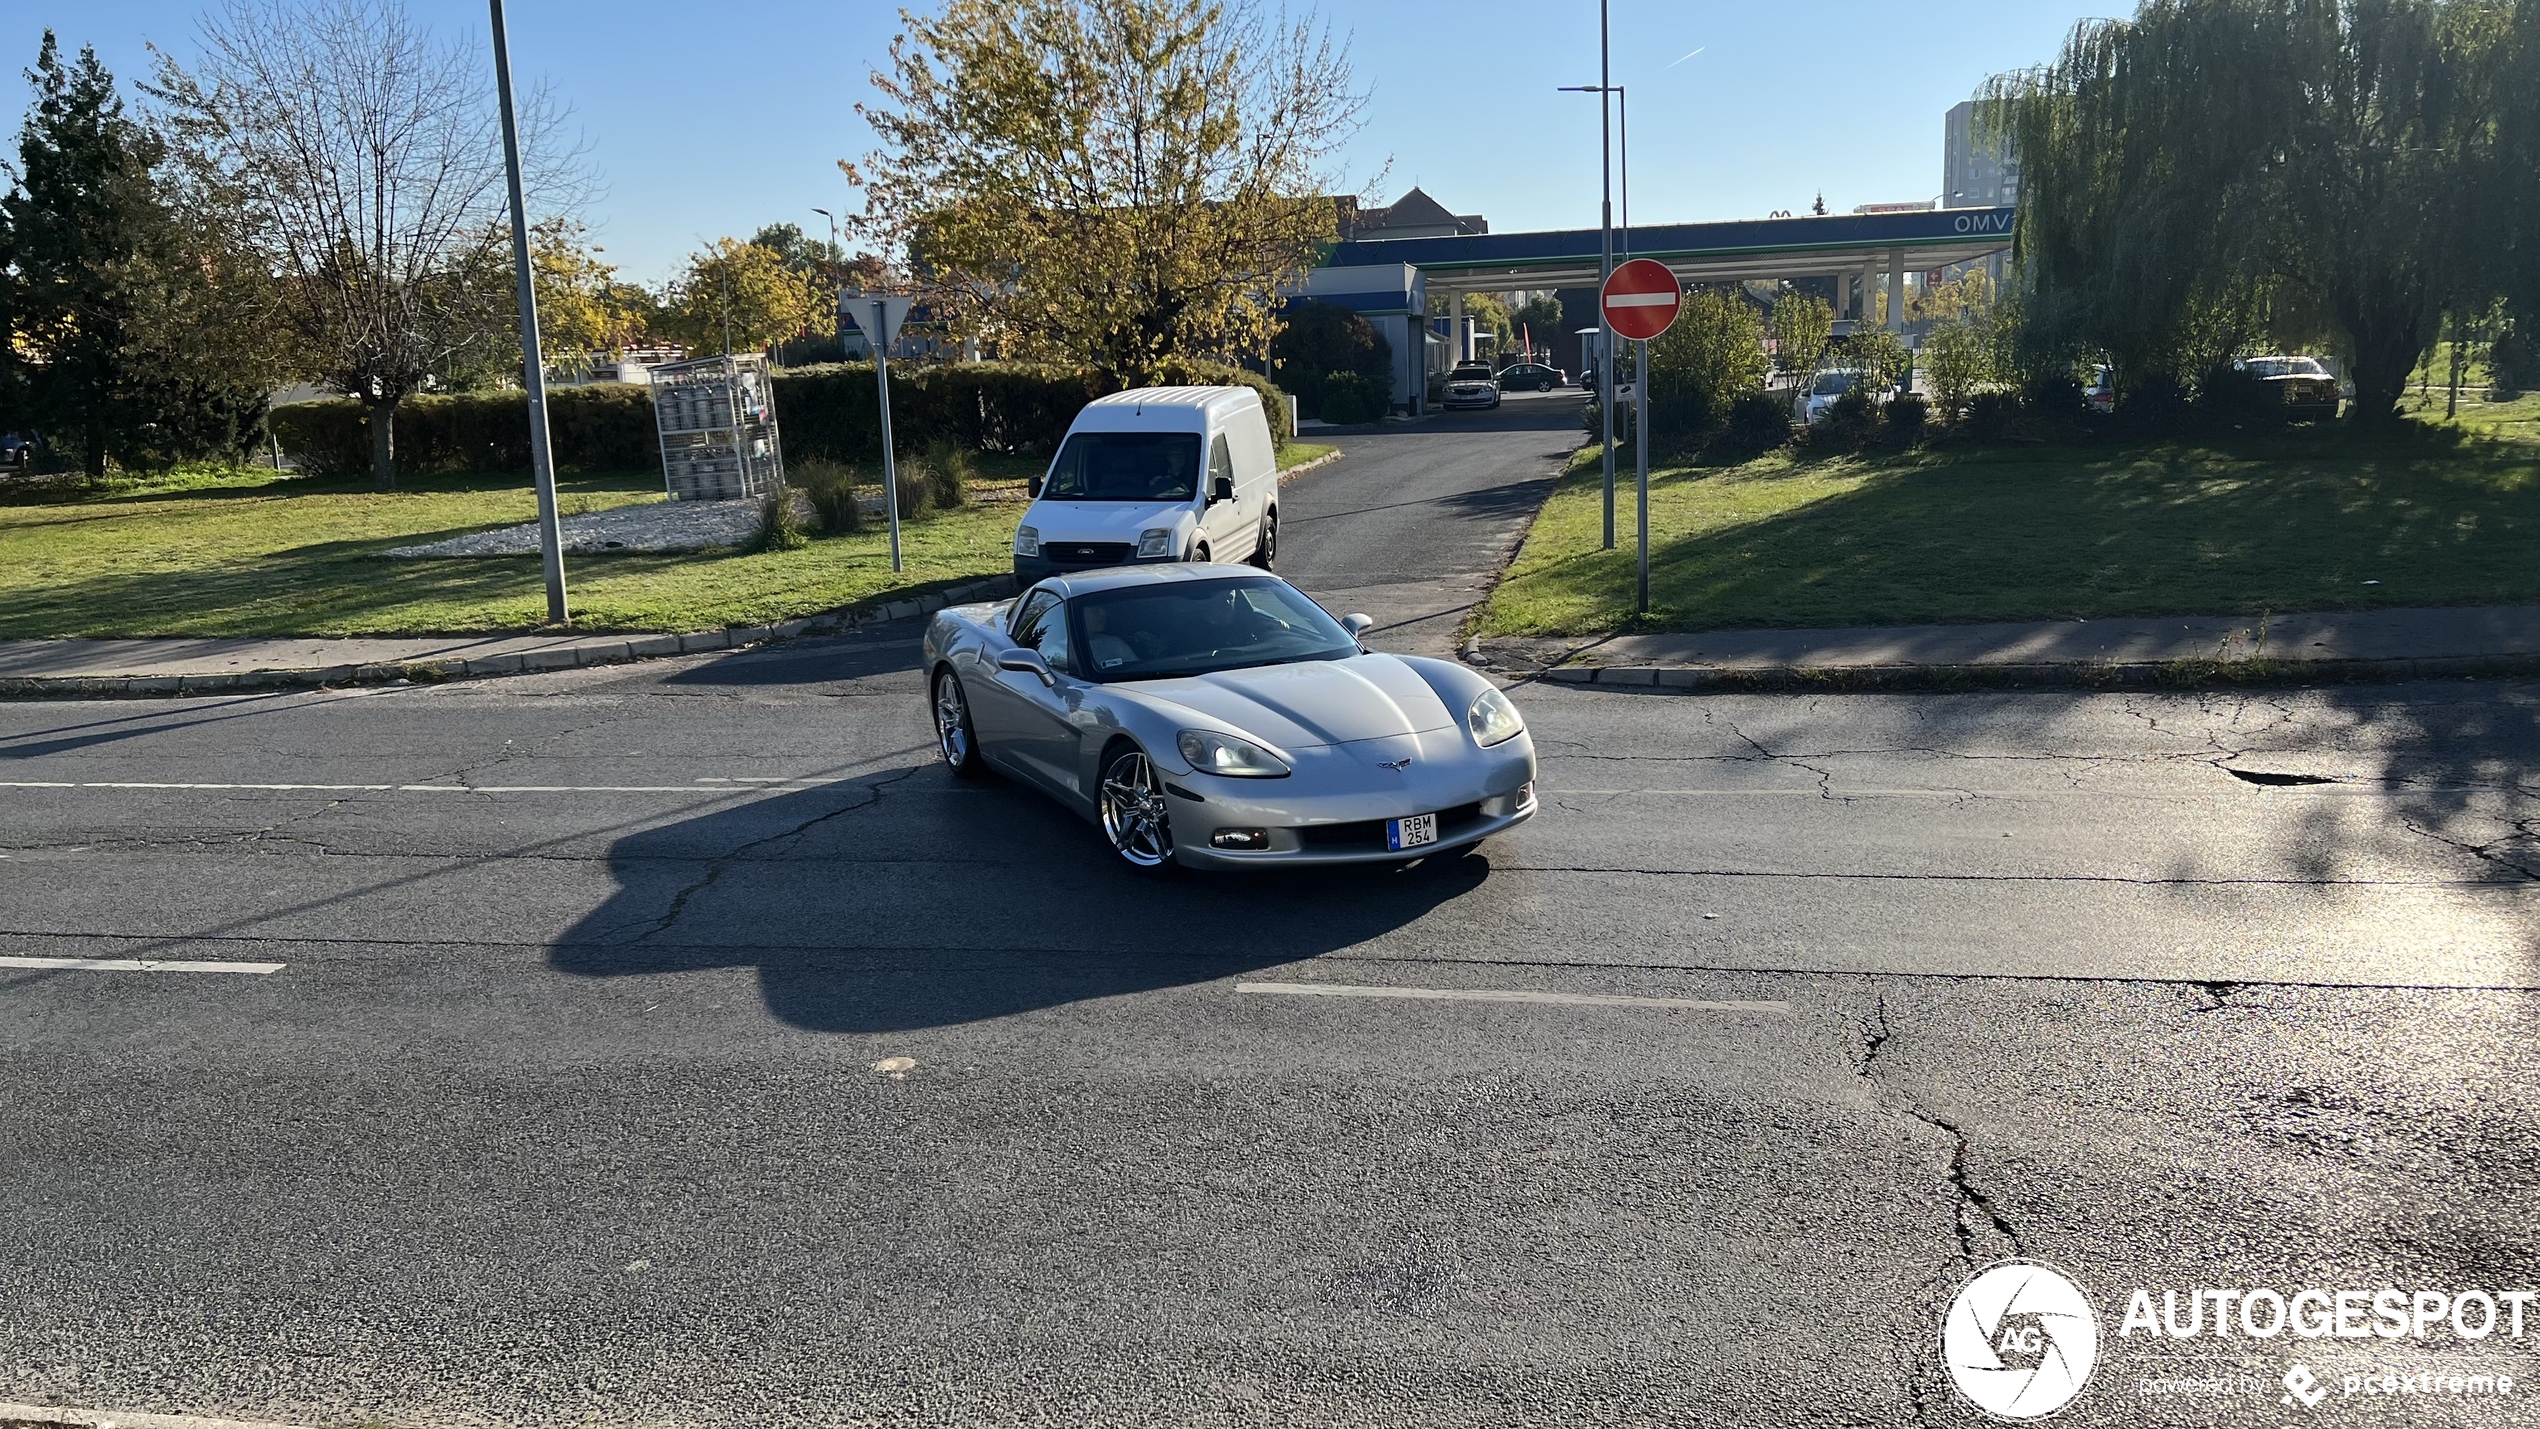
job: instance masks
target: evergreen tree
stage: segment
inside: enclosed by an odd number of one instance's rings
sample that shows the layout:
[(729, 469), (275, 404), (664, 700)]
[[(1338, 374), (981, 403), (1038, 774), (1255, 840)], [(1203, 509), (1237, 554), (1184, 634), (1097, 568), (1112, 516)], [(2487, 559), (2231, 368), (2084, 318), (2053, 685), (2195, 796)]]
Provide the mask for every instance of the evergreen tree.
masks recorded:
[(132, 400), (135, 314), (132, 281), (158, 214), (152, 172), (164, 151), (154, 135), (126, 115), (112, 79), (89, 49), (68, 64), (48, 29), (31, 79), (37, 98), (20, 131), (16, 187), (0, 201), (0, 242), (6, 246), (5, 296), (12, 340), (0, 354), (7, 367), (6, 399), (13, 423), (33, 426), (54, 449), (74, 452), (91, 479), (103, 478), (112, 448), (155, 414)]

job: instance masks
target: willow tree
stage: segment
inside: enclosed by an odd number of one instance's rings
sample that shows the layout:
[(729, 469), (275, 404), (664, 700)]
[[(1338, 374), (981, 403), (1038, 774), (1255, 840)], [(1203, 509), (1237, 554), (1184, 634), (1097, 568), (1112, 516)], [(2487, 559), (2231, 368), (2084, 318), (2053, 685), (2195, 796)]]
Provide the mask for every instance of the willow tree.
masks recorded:
[(1151, 379), (1175, 358), (1261, 353), (1272, 333), (1279, 291), (1293, 284), (1335, 226), (1327, 163), (1358, 125), (1364, 101), (1344, 55), (1311, 23), (1268, 20), (1247, 0), (950, 0), (934, 15), (906, 14), (887, 67), (872, 76), (879, 98), (858, 108), (882, 142), (861, 164), (840, 163), (866, 196), (859, 231), (906, 258), (954, 327), (1008, 354), (1082, 362), (1124, 383)]
[(2091, 349), (2108, 355), (2124, 391), (2164, 378), (2185, 383), (2261, 334), (2298, 328), (2306, 314), (2324, 318), (2351, 364), (2359, 419), (2386, 420), (2478, 245), (2464, 236), (2480, 226), (2479, 190), (2497, 172), (2497, 124), (2516, 64), (2506, 43), (2509, 0), (2148, 0), (2131, 20), (2084, 22), (2052, 65), (1995, 81), (1985, 118), (2019, 153), (2023, 181), (2018, 239), (2033, 360), (2045, 366)]

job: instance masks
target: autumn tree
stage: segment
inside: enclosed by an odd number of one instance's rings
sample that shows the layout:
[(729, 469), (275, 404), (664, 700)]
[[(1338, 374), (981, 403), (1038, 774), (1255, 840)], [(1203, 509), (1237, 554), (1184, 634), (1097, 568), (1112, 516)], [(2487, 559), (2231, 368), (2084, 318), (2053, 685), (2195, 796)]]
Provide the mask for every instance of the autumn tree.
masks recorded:
[(1308, 23), (1269, 19), (1248, 0), (949, 0), (933, 15), (906, 15), (887, 67), (873, 76), (879, 99), (858, 107), (882, 142), (861, 164), (841, 164), (866, 197), (857, 228), (929, 279), (931, 297), (957, 330), (1013, 355), (1080, 361), (1123, 383), (1152, 379), (1172, 358), (1260, 354), (1268, 344), (1279, 299), (1334, 231), (1332, 156), (1358, 125), (1363, 103), (1344, 54)]
[(672, 284), (664, 299), (663, 325), (695, 352), (732, 352), (758, 350), (801, 334), (814, 324), (833, 321), (835, 291), (824, 289), (816, 275), (791, 267), (777, 248), (726, 238), (691, 256), (686, 269)]
[[(392, 0), (227, 0), (201, 22), (200, 59), (189, 69), (163, 58), (156, 86), (202, 186), (235, 196), (262, 261), (278, 276), (283, 311), (311, 376), (365, 404), (376, 486), (395, 489), (394, 413), (400, 403), (446, 369), (517, 357), (513, 289), (500, 250), (508, 230), (502, 149), (486, 56), (476, 46), (438, 40)], [(560, 143), (556, 111), (534, 90), (520, 104), (523, 160), (528, 186), (542, 213), (562, 211), (578, 196), (576, 157)]]

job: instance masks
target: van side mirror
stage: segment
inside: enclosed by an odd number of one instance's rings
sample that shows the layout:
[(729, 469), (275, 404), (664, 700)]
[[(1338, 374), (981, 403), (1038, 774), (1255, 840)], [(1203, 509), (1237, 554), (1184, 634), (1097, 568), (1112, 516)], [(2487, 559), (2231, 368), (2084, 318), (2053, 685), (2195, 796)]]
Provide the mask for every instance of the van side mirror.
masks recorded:
[(1045, 473), (1035, 473), (1030, 476), (1028, 483), (1028, 496), (1033, 499), (1037, 499), (1043, 488), (1045, 480)]
[(1213, 480), (1210, 493), (1210, 504), (1233, 501), (1237, 498), (1232, 477), (1220, 475)]

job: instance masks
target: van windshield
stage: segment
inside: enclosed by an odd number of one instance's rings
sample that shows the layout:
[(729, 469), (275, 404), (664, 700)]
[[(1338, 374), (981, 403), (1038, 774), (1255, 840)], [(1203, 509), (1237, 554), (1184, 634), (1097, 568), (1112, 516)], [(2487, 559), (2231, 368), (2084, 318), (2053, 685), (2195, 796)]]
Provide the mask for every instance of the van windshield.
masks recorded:
[(1053, 465), (1043, 492), (1044, 499), (1091, 501), (1146, 502), (1189, 501), (1196, 495), (1202, 441), (1196, 433), (1078, 432), (1069, 436)]
[(1812, 389), (1812, 395), (1825, 396), (1837, 396), (1850, 391), (1857, 381), (1858, 374), (1847, 371), (1833, 371), (1820, 374)]

